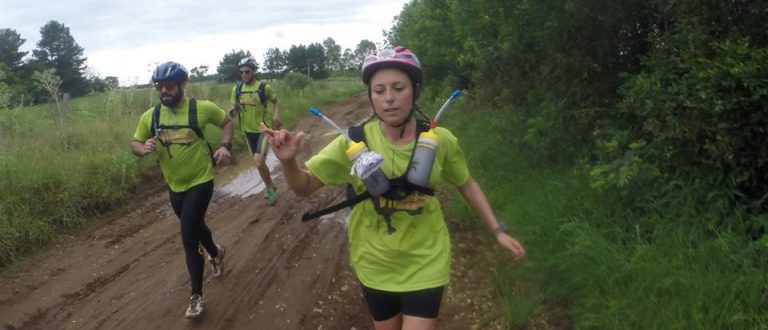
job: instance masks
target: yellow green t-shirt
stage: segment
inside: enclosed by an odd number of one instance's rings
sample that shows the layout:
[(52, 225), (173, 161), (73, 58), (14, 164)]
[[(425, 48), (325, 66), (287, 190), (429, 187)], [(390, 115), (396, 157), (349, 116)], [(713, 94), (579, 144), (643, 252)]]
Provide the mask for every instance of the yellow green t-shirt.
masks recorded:
[[(247, 132), (261, 132), (260, 124), (264, 119), (268, 123), (271, 118), (269, 114), (264, 114), (266, 107), (261, 104), (258, 92), (260, 81), (254, 80), (250, 83), (242, 85), (240, 100), (241, 111), (238, 116), (239, 120), (240, 130)], [(265, 83), (265, 95), (268, 101), (274, 104), (277, 99), (277, 95), (271, 86)], [(237, 104), (236, 89), (236, 85), (232, 88), (230, 100), (233, 106)]]
[[(392, 224), (397, 230), (389, 235), (383, 216), (376, 212), (373, 202), (368, 199), (356, 205), (351, 213), (348, 228), (348, 238), (350, 246), (350, 261), (359, 279), (365, 286), (376, 289), (397, 292), (418, 290), (446, 285), (449, 281), (450, 261), (450, 240), (437, 197), (416, 193), (400, 201), (385, 201), (380, 204), (398, 209), (392, 216)], [(349, 142), (340, 135), (305, 163), (310, 172), (326, 185), (339, 185), (351, 183), (358, 194), (364, 191), (364, 185), (358, 177), (350, 175), (351, 162), (345, 154)], [(470, 178), (465, 158), (455, 136), (446, 129), (437, 127), (438, 143), (435, 159), (429, 182), (432, 189), (443, 182), (460, 187)], [(390, 143), (381, 133), (379, 121), (375, 120), (365, 125), (366, 143), (369, 149), (378, 153), (384, 158), (382, 169), (388, 178), (393, 179), (405, 174), (414, 145), (397, 146)]]
[[(171, 191), (178, 192), (183, 192), (194, 186), (212, 180), (213, 174), (211, 156), (209, 148), (205, 141), (197, 137), (195, 133), (189, 128), (164, 130), (159, 134), (162, 141), (170, 141), (169, 150), (158, 142), (156, 146), (156, 150), (163, 175)], [(204, 131), (206, 125), (211, 124), (221, 126), (226, 119), (226, 113), (213, 102), (202, 100), (196, 100), (198, 126)], [(173, 108), (161, 106), (160, 110), (159, 123), (163, 125), (188, 125), (189, 100), (185, 98), (180, 106)], [(142, 142), (152, 137), (151, 132), (153, 107), (144, 112), (141, 116), (134, 134), (135, 139)]]

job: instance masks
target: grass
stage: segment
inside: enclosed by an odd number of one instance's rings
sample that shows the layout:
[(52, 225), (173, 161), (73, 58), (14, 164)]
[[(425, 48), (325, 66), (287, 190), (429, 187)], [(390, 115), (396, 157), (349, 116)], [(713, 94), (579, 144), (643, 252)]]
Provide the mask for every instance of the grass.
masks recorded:
[[(487, 267), (494, 270), (494, 286), (500, 297), (508, 326), (530, 328), (651, 329), (768, 329), (768, 271), (768, 243), (746, 239), (741, 234), (725, 229), (711, 230), (703, 220), (726, 214), (733, 217), (747, 216), (738, 212), (702, 211), (694, 187), (684, 188), (664, 203), (646, 203), (642, 215), (626, 208), (616, 194), (590, 189), (585, 174), (568, 166), (550, 167), (538, 161), (535, 152), (523, 148), (515, 142), (523, 127), (504, 115), (512, 109), (480, 109), (468, 102), (458, 107), (462, 118), (445, 123), (458, 137), (470, 164), (470, 170), (488, 195), (497, 215), (510, 226), (514, 236), (522, 241), (528, 252), (525, 262), (518, 264), (498, 261), (506, 257), (497, 248)], [(488, 231), (462, 202), (447, 209), (448, 216), (477, 229), (480, 235)]]
[[(131, 198), (131, 192), (141, 188), (141, 184), (151, 171), (157, 171), (155, 157), (136, 158), (131, 154), (129, 144), (140, 115), (159, 100), (153, 89), (124, 88), (71, 100), (68, 109), (68, 117), (63, 126), (59, 124), (57, 110), (50, 104), (0, 111), (0, 137), (4, 142), (0, 147), (0, 249), (0, 268), (10, 265), (71, 230), (96, 219), (103, 213)], [(314, 82), (303, 91), (291, 91), (279, 81), (272, 82), (282, 102), (282, 118), (285, 126), (289, 127), (301, 117), (308, 115), (309, 103), (318, 106), (348, 97), (365, 89), (360, 81), (345, 79)], [(229, 94), (234, 84), (208, 82), (188, 85), (187, 92), (189, 96), (211, 100), (225, 109), (229, 109)], [(205, 137), (216, 146), (220, 138), (219, 129), (208, 126)]]

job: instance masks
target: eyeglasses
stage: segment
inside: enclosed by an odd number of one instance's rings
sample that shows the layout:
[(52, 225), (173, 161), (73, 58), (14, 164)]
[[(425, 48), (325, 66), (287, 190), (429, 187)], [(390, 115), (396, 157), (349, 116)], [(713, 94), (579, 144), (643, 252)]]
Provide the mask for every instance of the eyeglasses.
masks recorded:
[(254, 71), (239, 71), (239, 72), (241, 75), (244, 74), (250, 74)]
[(155, 84), (155, 89), (158, 91), (160, 91), (164, 89), (169, 90), (173, 90), (176, 88), (177, 84), (176, 82), (159, 82)]

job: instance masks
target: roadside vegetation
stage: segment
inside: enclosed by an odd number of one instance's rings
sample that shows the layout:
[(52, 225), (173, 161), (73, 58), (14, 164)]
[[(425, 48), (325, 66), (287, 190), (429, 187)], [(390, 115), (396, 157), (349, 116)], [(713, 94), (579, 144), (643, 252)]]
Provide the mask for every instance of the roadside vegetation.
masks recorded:
[[(524, 0), (422, 1), (406, 4), (391, 32), (392, 43), (406, 45), (417, 53), (426, 70), (426, 108), (435, 109), (454, 87), (471, 90), (441, 122), (458, 136), (468, 158), (471, 171), (485, 189), (497, 211), (528, 249), (527, 260), (514, 265), (503, 255), (491, 256), (486, 269), (493, 270), (494, 285), (509, 328), (670, 329), (768, 329), (768, 234), (768, 149), (765, 145), (768, 120), (768, 38), (765, 33), (768, 11), (765, 3), (734, 1), (702, 3), (698, 1), (626, 1), (614, 3), (582, 1), (555, 3)], [(480, 236), (488, 232), (460, 202), (447, 213), (458, 223), (476, 227)]]
[[(59, 123), (59, 114), (54, 104), (7, 109), (0, 114), (0, 166), (0, 266), (6, 266), (86, 223), (98, 220), (98, 216), (141, 192), (142, 179), (148, 179), (156, 170), (156, 159), (152, 156), (138, 159), (131, 154), (128, 142), (132, 138), (139, 116), (159, 100), (153, 88), (116, 88), (103, 93), (76, 98), (70, 101), (66, 122), (62, 127)], [(341, 78), (312, 82), (303, 89), (295, 90), (279, 81), (272, 82), (282, 102), (282, 117), (286, 126), (290, 126), (302, 116), (306, 116), (310, 105), (319, 106), (335, 101), (345, 99), (363, 90), (362, 83), (356, 80)], [(188, 91), (191, 96), (212, 100), (225, 109), (229, 108), (229, 94), (233, 84), (207, 82), (189, 84)], [(209, 127), (205, 138), (215, 145), (221, 140), (217, 129)], [(236, 134), (236, 145), (245, 146), (241, 136)]]

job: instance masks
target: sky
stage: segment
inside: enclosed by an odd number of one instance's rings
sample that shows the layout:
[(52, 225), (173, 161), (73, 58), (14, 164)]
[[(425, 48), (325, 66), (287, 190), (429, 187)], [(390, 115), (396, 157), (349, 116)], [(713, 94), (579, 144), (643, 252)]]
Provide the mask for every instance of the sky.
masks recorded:
[(259, 0), (239, 1), (193, 0), (106, 0), (3, 0), (0, 4), (0, 28), (12, 28), (26, 40), (19, 50), (32, 52), (40, 38), (40, 28), (50, 21), (55, 20), (69, 28), (76, 43), (83, 48), (89, 71), (102, 77), (117, 76), (122, 86), (148, 82), (155, 65), (167, 61), (176, 61), (189, 68), (207, 64), (210, 73), (214, 73), (219, 62), (226, 53), (239, 50), (250, 51), (261, 65), (266, 49), (277, 47), (286, 51), (293, 45), (320, 43), (328, 37), (333, 38), (340, 47), (353, 49), (363, 38), (379, 44), (384, 41), (383, 32), (393, 26), (395, 17), (410, 0), (281, 0), (269, 1)]

